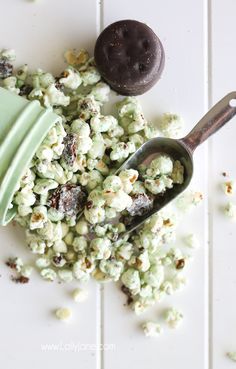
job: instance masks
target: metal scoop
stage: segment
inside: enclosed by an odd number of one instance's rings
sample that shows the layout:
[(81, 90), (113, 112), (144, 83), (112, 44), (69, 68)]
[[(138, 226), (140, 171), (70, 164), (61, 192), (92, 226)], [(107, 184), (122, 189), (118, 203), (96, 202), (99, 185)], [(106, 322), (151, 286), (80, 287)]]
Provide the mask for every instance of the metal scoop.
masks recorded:
[(140, 164), (149, 160), (159, 153), (165, 153), (175, 160), (179, 160), (184, 167), (184, 180), (183, 184), (175, 184), (172, 189), (168, 189), (162, 196), (157, 196), (154, 201), (153, 208), (145, 214), (141, 216), (133, 216), (130, 224), (126, 226), (126, 232), (130, 232), (134, 230), (152, 215), (158, 211), (170, 202), (186, 189), (190, 182), (193, 174), (193, 153), (197, 146), (198, 146), (227, 123), (236, 113), (236, 92), (231, 92), (216, 104), (197, 124), (186, 137), (177, 140), (168, 138), (155, 138), (151, 139), (145, 143), (130, 157), (126, 160), (116, 173), (118, 174), (121, 170), (128, 169), (137, 169)]

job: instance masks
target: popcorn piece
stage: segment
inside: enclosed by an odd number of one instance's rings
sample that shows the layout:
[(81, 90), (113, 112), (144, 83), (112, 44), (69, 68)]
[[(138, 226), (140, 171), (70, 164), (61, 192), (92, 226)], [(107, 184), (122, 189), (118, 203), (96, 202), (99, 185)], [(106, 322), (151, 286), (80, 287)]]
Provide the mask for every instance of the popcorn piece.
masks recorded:
[(225, 215), (231, 219), (234, 220), (236, 219), (236, 205), (230, 202), (225, 206), (224, 211)]
[(229, 352), (226, 354), (228, 358), (235, 362), (236, 362), (236, 351), (231, 351), (233, 352)]
[(159, 125), (160, 130), (161, 130), (164, 135), (164, 136), (172, 138), (178, 138), (181, 136), (184, 124), (183, 119), (179, 116), (176, 114), (165, 113), (163, 115)]
[(49, 268), (43, 268), (40, 273), (43, 278), (44, 279), (49, 281), (53, 281), (55, 280), (57, 275), (55, 271), (53, 269)]
[(76, 71), (71, 68), (67, 68), (62, 74), (63, 77), (58, 81), (66, 87), (67, 88), (71, 88), (69, 89), (75, 90), (81, 85), (82, 81), (79, 72)]
[(190, 234), (185, 238), (185, 242), (188, 247), (193, 248), (198, 248), (199, 246), (199, 242), (196, 236), (197, 235), (191, 234)]
[(79, 302), (84, 302), (88, 297), (88, 291), (80, 288), (78, 288), (74, 290), (73, 289), (72, 296), (74, 300), (74, 301)]
[(157, 337), (162, 333), (162, 329), (160, 325), (160, 324), (150, 321), (146, 322), (142, 325), (142, 328), (146, 337)]
[(65, 96), (63, 92), (57, 89), (55, 85), (53, 84), (46, 89), (45, 94), (43, 98), (45, 107), (56, 106), (54, 105), (68, 106), (70, 102), (70, 98), (69, 96)]
[(223, 192), (227, 195), (232, 195), (235, 191), (235, 182), (233, 181), (226, 181), (228, 182), (224, 182), (222, 185), (222, 188)]
[(122, 274), (121, 280), (124, 285), (131, 290), (134, 295), (138, 293), (140, 290), (140, 279), (139, 272), (136, 270), (132, 268), (130, 268)]
[(55, 311), (55, 314), (57, 318), (58, 319), (62, 321), (68, 321), (71, 317), (72, 314), (70, 309), (68, 308), (60, 308)]
[(183, 319), (183, 314), (178, 310), (174, 308), (170, 308), (165, 311), (164, 318), (167, 323), (169, 326), (169, 327), (174, 329), (178, 327), (182, 321)]

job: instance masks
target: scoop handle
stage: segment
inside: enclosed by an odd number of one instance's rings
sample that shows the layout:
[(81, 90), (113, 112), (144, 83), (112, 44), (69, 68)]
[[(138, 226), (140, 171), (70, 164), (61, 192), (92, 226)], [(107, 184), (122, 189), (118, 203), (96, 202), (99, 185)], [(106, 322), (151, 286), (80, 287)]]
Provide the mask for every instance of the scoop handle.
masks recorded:
[(202, 143), (221, 128), (232, 118), (233, 118), (236, 113), (236, 91), (235, 91), (228, 94), (210, 109), (196, 125), (190, 132), (187, 136), (180, 140), (188, 149), (192, 152)]

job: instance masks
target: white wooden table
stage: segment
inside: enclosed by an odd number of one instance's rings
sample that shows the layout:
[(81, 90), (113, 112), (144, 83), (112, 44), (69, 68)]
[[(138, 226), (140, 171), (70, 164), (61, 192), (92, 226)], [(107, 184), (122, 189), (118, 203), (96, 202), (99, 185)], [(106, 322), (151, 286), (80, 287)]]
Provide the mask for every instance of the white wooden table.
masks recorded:
[[(204, 205), (186, 219), (179, 232), (179, 238), (187, 229), (194, 231), (202, 243), (188, 272), (189, 286), (181, 293), (165, 300), (139, 318), (124, 306), (124, 297), (115, 285), (109, 284), (102, 287), (94, 283), (89, 284), (89, 299), (81, 305), (74, 304), (69, 295), (73, 286), (45, 283), (35, 273), (30, 284), (23, 286), (13, 284), (9, 279), (9, 272), (3, 262), (10, 256), (21, 255), (25, 261), (32, 257), (25, 247), (23, 234), (11, 226), (0, 229), (0, 368), (9, 369), (21, 368), (28, 369), (54, 368), (87, 369), (155, 368), (166, 369), (226, 369), (236, 366), (224, 355), (227, 350), (236, 350), (236, 300), (235, 296), (236, 278), (235, 262), (236, 258), (236, 235), (235, 224), (226, 219), (218, 209), (227, 201), (219, 188), (223, 170), (236, 177), (235, 156), (236, 119), (211, 140), (198, 149), (195, 158), (195, 173), (193, 186), (205, 193)], [(141, 0), (39, 0), (35, 2), (24, 0), (0, 0), (0, 47), (11, 47), (17, 50), (18, 64), (28, 62), (33, 67), (39, 67), (58, 73), (63, 67), (63, 53), (64, 49), (86, 47), (92, 52), (95, 39), (104, 26), (119, 19), (137, 19), (149, 24), (162, 39), (166, 53), (166, 64), (162, 80), (151, 90), (140, 98), (147, 118), (151, 120), (164, 111), (179, 112), (186, 120), (186, 133), (208, 108), (226, 93), (236, 88), (235, 70), (236, 62), (235, 39), (236, 0)], [(137, 326), (145, 319), (154, 319), (158, 312), (172, 303), (183, 310), (185, 317), (183, 325), (176, 331), (166, 331), (159, 339), (146, 339)], [(62, 324), (53, 318), (53, 310), (63, 305), (72, 306), (74, 316), (70, 324)], [(99, 344), (107, 344), (107, 350), (99, 350)], [(46, 344), (55, 344), (54, 349), (46, 350)]]

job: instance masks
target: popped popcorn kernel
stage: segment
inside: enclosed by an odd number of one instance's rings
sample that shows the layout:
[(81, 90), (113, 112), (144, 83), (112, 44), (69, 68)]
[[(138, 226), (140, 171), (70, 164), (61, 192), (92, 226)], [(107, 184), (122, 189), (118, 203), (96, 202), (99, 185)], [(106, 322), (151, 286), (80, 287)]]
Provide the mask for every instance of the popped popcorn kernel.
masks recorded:
[(55, 313), (56, 318), (62, 321), (67, 321), (71, 318), (72, 314), (71, 310), (68, 308), (60, 308), (56, 310)]

